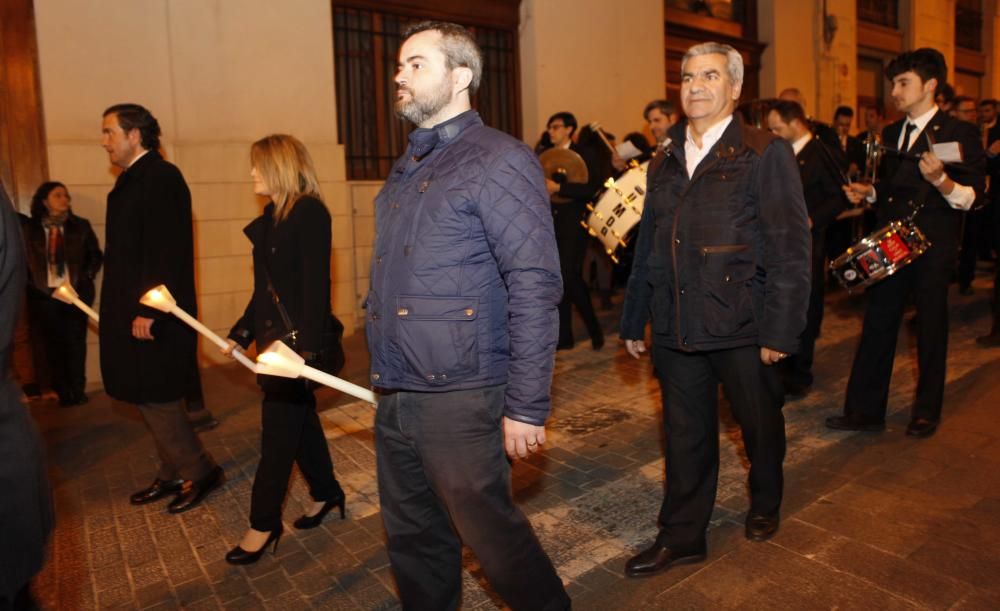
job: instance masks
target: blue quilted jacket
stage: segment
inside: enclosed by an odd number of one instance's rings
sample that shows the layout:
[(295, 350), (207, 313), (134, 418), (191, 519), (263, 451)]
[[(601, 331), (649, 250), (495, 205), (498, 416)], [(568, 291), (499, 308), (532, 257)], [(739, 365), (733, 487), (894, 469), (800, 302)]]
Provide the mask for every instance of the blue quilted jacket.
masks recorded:
[(550, 387), (558, 328), (557, 306), (563, 289), (549, 203), (541, 168), (532, 151), (516, 139), (484, 125), (476, 112), (468, 111), (432, 128), (413, 130), (406, 153), (395, 164), (375, 203), (376, 235), (371, 265), (366, 325), (371, 356), (371, 383), (379, 389), (432, 392), (468, 389), (507, 383), (505, 416), (527, 423), (543, 425), (550, 411)]

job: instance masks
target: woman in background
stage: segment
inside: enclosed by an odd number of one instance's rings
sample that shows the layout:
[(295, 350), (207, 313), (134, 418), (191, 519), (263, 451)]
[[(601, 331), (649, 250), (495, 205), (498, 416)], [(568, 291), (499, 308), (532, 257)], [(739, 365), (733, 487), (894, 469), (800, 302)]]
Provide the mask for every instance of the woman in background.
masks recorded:
[[(308, 362), (317, 359), (330, 311), (330, 289), (331, 217), (321, 198), (312, 159), (301, 142), (289, 135), (270, 135), (254, 143), (251, 149), (251, 174), (256, 194), (270, 199), (262, 214), (243, 230), (253, 245), (254, 291), (242, 318), (231, 328), (229, 354), (237, 343), (244, 348), (256, 340), (259, 350), (291, 331), (296, 331), (296, 348)], [(272, 541), (275, 549), (283, 531), (281, 511), (293, 464), (298, 464), (314, 502), (293, 525), (300, 529), (317, 527), (332, 508), (339, 508), (343, 520), (345, 495), (335, 477), (326, 439), (317, 414), (314, 393), (304, 380), (258, 375), (258, 382), (264, 392), (262, 407), (261, 457), (253, 484), (249, 529), (240, 544), (225, 556), (231, 564), (249, 564), (257, 561)], [(285, 328), (286, 315), (291, 328)]]
[(86, 304), (92, 304), (95, 296), (94, 280), (104, 260), (96, 236), (89, 222), (73, 213), (70, 205), (71, 197), (63, 183), (53, 181), (43, 183), (34, 194), (31, 205), (31, 217), (24, 226), (29, 272), (28, 304), (31, 324), (38, 325), (49, 370), (52, 388), (58, 395), (61, 406), (86, 404), (85, 383), (87, 316), (76, 307), (51, 298), (52, 291), (68, 281)]

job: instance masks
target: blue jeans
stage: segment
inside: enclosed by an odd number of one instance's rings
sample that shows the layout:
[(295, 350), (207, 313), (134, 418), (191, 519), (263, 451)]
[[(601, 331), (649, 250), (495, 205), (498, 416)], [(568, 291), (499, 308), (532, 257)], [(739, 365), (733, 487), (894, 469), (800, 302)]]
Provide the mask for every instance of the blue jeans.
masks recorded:
[(376, 449), (381, 512), (388, 539), (388, 552), (404, 609), (437, 610), (459, 609), (461, 597), (462, 541), (475, 553), (491, 586), (513, 610), (567, 610), (571, 603), (551, 562), (542, 549), (525, 515), (514, 505), (511, 490), (511, 469), (504, 450), (502, 422), (505, 389), (503, 385), (476, 389), (435, 393), (397, 392), (380, 396), (376, 418)]

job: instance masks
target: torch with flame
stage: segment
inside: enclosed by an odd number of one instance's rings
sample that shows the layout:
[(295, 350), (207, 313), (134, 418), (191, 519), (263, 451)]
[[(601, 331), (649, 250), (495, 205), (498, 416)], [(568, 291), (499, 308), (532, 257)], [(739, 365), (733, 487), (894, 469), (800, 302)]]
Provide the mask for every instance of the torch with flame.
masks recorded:
[[(179, 307), (171, 294), (165, 285), (160, 285), (146, 292), (139, 300), (142, 304), (160, 311), (173, 314), (205, 337), (224, 350), (228, 348), (228, 343), (219, 336)], [(235, 359), (253, 372), (258, 372), (258, 366), (238, 349), (234, 347), (232, 354)]]
[(303, 357), (294, 351), (281, 341), (275, 341), (257, 356), (257, 369), (258, 373), (291, 378), (302, 377), (351, 395), (372, 404), (377, 403), (372, 391), (312, 367), (306, 365)]

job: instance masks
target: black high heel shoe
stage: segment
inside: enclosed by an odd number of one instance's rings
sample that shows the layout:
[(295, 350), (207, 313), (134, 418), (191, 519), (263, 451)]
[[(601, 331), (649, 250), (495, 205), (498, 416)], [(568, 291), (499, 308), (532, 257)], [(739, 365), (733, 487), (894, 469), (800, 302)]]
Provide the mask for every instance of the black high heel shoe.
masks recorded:
[(226, 562), (236, 565), (246, 565), (256, 563), (273, 542), (272, 554), (276, 553), (278, 543), (283, 533), (283, 525), (279, 524), (278, 528), (270, 532), (267, 539), (260, 549), (252, 552), (245, 550), (238, 545), (227, 553), (225, 557)]
[(345, 493), (341, 490), (339, 496), (333, 499), (326, 501), (320, 511), (316, 514), (312, 516), (303, 516), (297, 519), (292, 525), (297, 529), (309, 529), (317, 527), (321, 524), (326, 515), (334, 508), (339, 507), (340, 511), (340, 518), (345, 520), (345, 505), (346, 497)]

